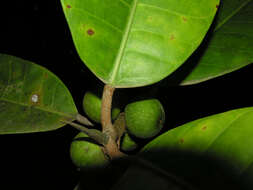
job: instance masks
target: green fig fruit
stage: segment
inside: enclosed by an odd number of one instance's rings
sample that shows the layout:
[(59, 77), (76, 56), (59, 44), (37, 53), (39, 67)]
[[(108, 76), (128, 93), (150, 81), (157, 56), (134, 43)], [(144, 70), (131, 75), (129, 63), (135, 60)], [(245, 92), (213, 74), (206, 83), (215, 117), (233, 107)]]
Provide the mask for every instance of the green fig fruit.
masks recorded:
[(83, 170), (103, 169), (104, 168), (109, 164), (109, 160), (102, 150), (101, 147), (85, 134), (81, 132), (76, 136), (75, 136), (71, 144), (70, 149), (70, 156), (73, 163), (79, 168)]
[(125, 133), (123, 137), (122, 138), (120, 146), (121, 146), (121, 150), (127, 152), (135, 150), (138, 146), (136, 142), (130, 137), (128, 133)]
[[(97, 123), (101, 123), (101, 108), (102, 100), (98, 96), (93, 93), (88, 91), (88, 92), (85, 93), (83, 100), (83, 107), (84, 111), (91, 120)], [(118, 108), (113, 108), (112, 111), (112, 120), (115, 120), (119, 114), (120, 113), (120, 109)]]
[(165, 115), (163, 107), (159, 100), (155, 99), (150, 99), (148, 100), (144, 100), (135, 102), (128, 104), (125, 108), (125, 117), (127, 129), (129, 133), (137, 137), (142, 138), (149, 138), (153, 137), (159, 133), (162, 128), (165, 121)]

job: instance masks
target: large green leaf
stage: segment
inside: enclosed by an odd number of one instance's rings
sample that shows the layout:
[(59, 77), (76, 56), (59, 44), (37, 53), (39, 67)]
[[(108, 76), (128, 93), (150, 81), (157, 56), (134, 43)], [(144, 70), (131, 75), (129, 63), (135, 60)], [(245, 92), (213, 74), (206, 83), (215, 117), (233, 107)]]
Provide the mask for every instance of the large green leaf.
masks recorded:
[(212, 21), (217, 10), (219, 0), (182, 0), (180, 1), (170, 0), (74, 0), (61, 0), (63, 9), (72, 34), (73, 40), (80, 57), (92, 72), (105, 83), (120, 88), (142, 86), (154, 83), (166, 77), (181, 65), (192, 53), (200, 44)]
[[(213, 29), (203, 45), (191, 58), (187, 64), (186, 62), (185, 69), (192, 67), (193, 68), (186, 77), (181, 83), (184, 85), (198, 83), (219, 76), (226, 74), (241, 68), (253, 62), (253, 0), (221, 0), (221, 6), (218, 12), (217, 19)], [(179, 74), (175, 73), (175, 77), (181, 74), (179, 70)], [(194, 63), (196, 65), (193, 67)]]
[(23, 133), (45, 131), (56, 129), (64, 125), (61, 120), (66, 121), (73, 120), (77, 112), (76, 108), (71, 95), (67, 88), (65, 86), (56, 76), (46, 69), (30, 62), (10, 55), (0, 54), (0, 134), (17, 133)]
[(204, 118), (188, 123), (180, 127), (178, 127), (163, 134), (145, 146), (140, 155), (146, 159), (151, 161), (162, 168), (181, 176), (196, 186), (209, 190), (214, 189), (253, 189), (253, 118), (253, 109), (252, 107), (246, 108), (234, 110)]

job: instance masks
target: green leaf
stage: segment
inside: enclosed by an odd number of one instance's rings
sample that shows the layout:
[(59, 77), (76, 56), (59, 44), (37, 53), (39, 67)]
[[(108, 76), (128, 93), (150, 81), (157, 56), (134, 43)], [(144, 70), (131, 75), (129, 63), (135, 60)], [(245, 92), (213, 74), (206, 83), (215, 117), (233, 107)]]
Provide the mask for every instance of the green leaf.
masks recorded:
[(105, 83), (120, 88), (143, 86), (157, 82), (166, 77), (180, 66), (192, 53), (200, 44), (212, 21), (217, 10), (216, 6), (219, 4), (219, 0), (192, 0), (190, 1), (160, 0), (66, 0), (61, 0), (63, 9), (72, 34), (73, 40), (80, 57), (92, 72)]
[(171, 130), (163, 134), (146, 145), (142, 151), (141, 156), (164, 169), (183, 177), (196, 186), (205, 189), (227, 189), (253, 189), (253, 183), (252, 181), (253, 175), (253, 107), (238, 109), (200, 119), (186, 124)]
[[(231, 72), (239, 69), (253, 62), (253, 0), (222, 0), (220, 9), (218, 12), (216, 23), (212, 31), (210, 31), (210, 36), (206, 39), (204, 44), (201, 47), (191, 58), (186, 64), (185, 68), (194, 67), (183, 80), (181, 83), (183, 85), (193, 84), (208, 80)], [(180, 75), (180, 71), (179, 74), (175, 73), (175, 77)]]
[(30, 62), (10, 55), (0, 54), (0, 134), (19, 133), (23, 133), (47, 131), (56, 129), (65, 125), (60, 121), (69, 121), (74, 120), (77, 112), (74, 102), (70, 93), (63, 83), (52, 73), (46, 69), (40, 66)]

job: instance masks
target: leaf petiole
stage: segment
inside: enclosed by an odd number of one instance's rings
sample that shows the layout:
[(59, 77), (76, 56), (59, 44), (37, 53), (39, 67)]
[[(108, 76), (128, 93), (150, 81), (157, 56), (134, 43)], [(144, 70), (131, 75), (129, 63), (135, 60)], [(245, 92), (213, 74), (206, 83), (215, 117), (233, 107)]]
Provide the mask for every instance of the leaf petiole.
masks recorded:
[(94, 140), (98, 143), (102, 145), (106, 145), (108, 143), (108, 139), (109, 137), (105, 134), (98, 130), (94, 129), (89, 129), (82, 125), (72, 122), (64, 121), (60, 121), (66, 124), (70, 124), (69, 125), (84, 133)]

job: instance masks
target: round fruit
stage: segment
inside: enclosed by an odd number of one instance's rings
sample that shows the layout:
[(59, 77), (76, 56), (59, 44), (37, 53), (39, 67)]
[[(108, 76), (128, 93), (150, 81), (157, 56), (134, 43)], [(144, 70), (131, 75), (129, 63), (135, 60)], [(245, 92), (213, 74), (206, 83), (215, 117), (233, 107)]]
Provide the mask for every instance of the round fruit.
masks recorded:
[(81, 132), (73, 139), (73, 140), (70, 147), (70, 154), (72, 161), (78, 168), (86, 170), (95, 169), (100, 169), (104, 168), (108, 165), (109, 161), (105, 154), (103, 152), (100, 146), (94, 143), (92, 139), (91, 139), (85, 134)]
[[(102, 100), (97, 96), (93, 93), (88, 91), (88, 92), (85, 93), (83, 100), (83, 108), (88, 117), (95, 122), (100, 123), (101, 121), (101, 108)], [(120, 109), (118, 108), (113, 108), (112, 111), (112, 120), (116, 119), (120, 112)]]
[(122, 138), (121, 146), (121, 150), (126, 151), (124, 152), (132, 151), (136, 149), (138, 145), (136, 143), (129, 135), (130, 134), (126, 133), (125, 134)]
[(137, 137), (142, 138), (149, 138), (153, 137), (159, 133), (163, 126), (165, 119), (165, 115), (164, 110), (159, 100), (155, 99), (152, 99), (148, 100), (138, 101), (127, 105), (125, 109), (125, 113), (126, 125), (129, 133)]

